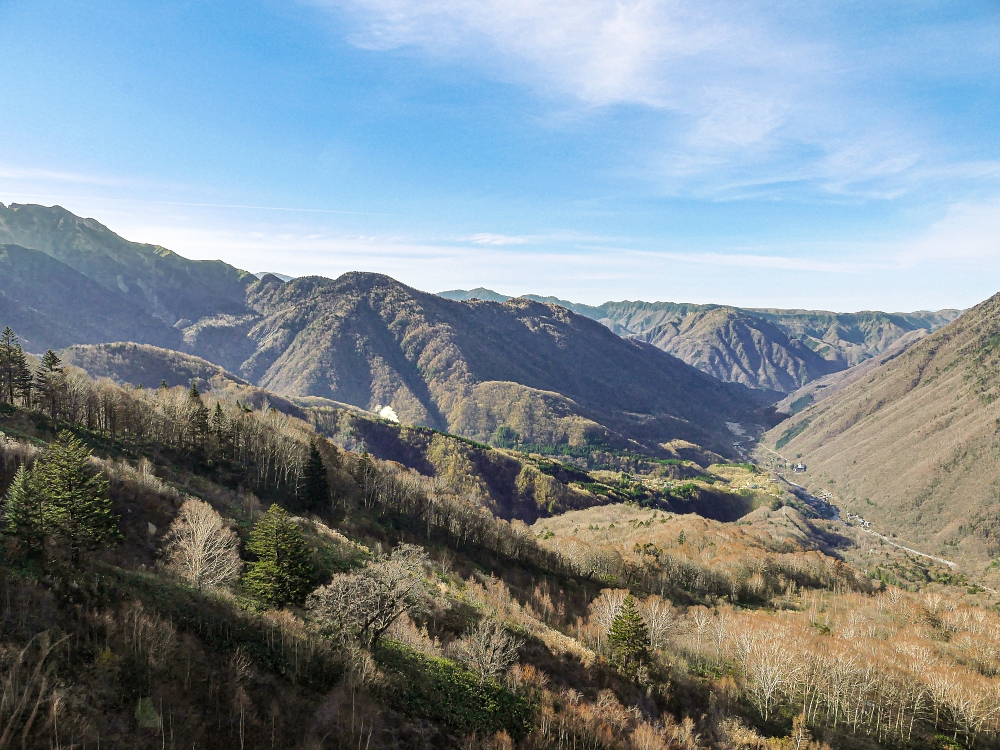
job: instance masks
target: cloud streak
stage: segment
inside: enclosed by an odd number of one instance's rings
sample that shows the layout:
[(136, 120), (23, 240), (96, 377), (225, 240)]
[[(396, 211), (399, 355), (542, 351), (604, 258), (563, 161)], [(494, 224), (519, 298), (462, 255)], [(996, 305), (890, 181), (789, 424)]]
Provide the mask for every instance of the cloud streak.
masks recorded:
[[(688, 194), (725, 200), (766, 195), (779, 197), (789, 184), (809, 185), (816, 196), (887, 200), (944, 176), (941, 164), (962, 164), (968, 157), (942, 153), (926, 117), (910, 104), (908, 77), (918, 73), (927, 80), (975, 75), (975, 65), (948, 54), (961, 39), (979, 40), (962, 53), (985, 62), (996, 55), (983, 33), (983, 19), (957, 21), (930, 34), (919, 16), (900, 9), (883, 11), (840, 2), (818, 5), (700, 0), (313, 0), (309, 3), (348, 20), (350, 42), (369, 50), (402, 50), (479, 69), (483, 75), (521, 83), (551, 101), (553, 107), (577, 106), (590, 111), (638, 105), (662, 117), (648, 142), (636, 145), (632, 172), (641, 172), (670, 195)], [(894, 29), (892, 35), (859, 34), (859, 26), (882, 23)], [(996, 19), (988, 16), (986, 26), (996, 29)]]

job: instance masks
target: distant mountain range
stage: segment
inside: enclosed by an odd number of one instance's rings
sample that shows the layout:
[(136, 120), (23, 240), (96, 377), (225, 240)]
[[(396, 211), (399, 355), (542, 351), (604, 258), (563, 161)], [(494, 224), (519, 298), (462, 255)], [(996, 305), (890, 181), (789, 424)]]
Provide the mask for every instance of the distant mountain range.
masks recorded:
[[(907, 313), (862, 312), (856, 313), (837, 313), (822, 311), (736, 308), (727, 306), (623, 301), (594, 306), (530, 294), (523, 298), (565, 307), (604, 324), (618, 334), (645, 341), (722, 380), (787, 393), (831, 373), (840, 372), (881, 353), (900, 340), (913, 341), (915, 331), (931, 332), (957, 318), (961, 310)], [(471, 290), (452, 290), (439, 293), (448, 299), (504, 301), (510, 298), (483, 287)]]
[[(29, 350), (120, 341), (149, 344), (196, 355), (250, 383), (288, 397), (319, 397), (374, 410), (390, 405), (400, 420), (487, 441), (496, 439), (528, 446), (560, 446), (567, 451), (637, 451), (670, 457), (678, 442), (732, 455), (733, 434), (726, 423), (762, 424), (774, 395), (719, 381), (642, 341), (621, 338), (597, 322), (559, 306), (520, 299), (504, 302), (459, 302), (424, 293), (377, 274), (351, 273), (334, 280), (308, 276), (286, 282), (272, 273), (259, 278), (221, 262), (191, 261), (161, 247), (126, 241), (92, 219), (82, 219), (61, 208), (16, 204), (0, 208), (0, 241), (9, 242), (0, 251), (7, 270), (0, 284), (0, 321), (21, 333)], [(142, 375), (127, 360), (141, 352), (119, 349), (113, 370), (119, 380)]]

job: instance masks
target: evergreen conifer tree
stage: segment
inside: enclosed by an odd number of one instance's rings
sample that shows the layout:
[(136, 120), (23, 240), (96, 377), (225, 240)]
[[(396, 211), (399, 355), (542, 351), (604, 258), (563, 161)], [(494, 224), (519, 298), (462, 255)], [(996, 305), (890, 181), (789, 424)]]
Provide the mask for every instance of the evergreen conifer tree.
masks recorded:
[(19, 343), (14, 346), (13, 359), (13, 382), (15, 394), (25, 408), (31, 408), (32, 402), (32, 396), (35, 379), (28, 364), (27, 359)]
[(67, 548), (72, 566), (78, 567), (85, 552), (121, 539), (121, 534), (107, 494), (108, 482), (89, 462), (91, 451), (70, 433), (63, 430), (44, 456), (37, 462), (34, 473), (37, 486), (43, 494), (43, 516), (46, 532)]
[(628, 672), (639, 664), (646, 654), (650, 644), (647, 626), (638, 610), (634, 599), (631, 595), (627, 595), (614, 618), (608, 633), (608, 639), (615, 657), (623, 672)]
[(189, 396), (192, 402), (194, 409), (191, 415), (190, 430), (192, 443), (192, 447), (199, 450), (204, 450), (207, 437), (209, 433), (209, 411), (202, 401), (200, 393), (196, 385), (193, 381), (189, 391)]
[(330, 488), (325, 464), (314, 440), (310, 444), (309, 456), (304, 467), (302, 496), (306, 508), (313, 512), (319, 512), (327, 507), (330, 497)]
[(44, 496), (40, 489), (32, 471), (22, 464), (18, 469), (4, 501), (1, 526), (5, 535), (15, 538), (19, 542), (27, 557), (37, 559), (44, 558), (44, 539), (45, 535), (44, 512)]
[(15, 396), (15, 350), (20, 348), (18, 338), (12, 329), (8, 325), (0, 335), (0, 398), (7, 403), (13, 404)]
[(41, 368), (36, 377), (39, 396), (44, 405), (48, 408), (50, 415), (55, 422), (58, 418), (59, 406), (65, 385), (64, 370), (61, 360), (53, 350), (49, 349), (44, 354), (41, 361)]
[(301, 532), (284, 509), (274, 503), (256, 524), (251, 533), (248, 548), (259, 559), (250, 563), (243, 578), (244, 588), (253, 596), (270, 608), (280, 608), (288, 604), (301, 604), (312, 587), (314, 572), (310, 559), (310, 551)]
[(210, 431), (215, 440), (216, 450), (219, 456), (224, 457), (228, 454), (227, 447), (226, 419), (220, 402), (216, 402), (212, 415), (210, 427)]

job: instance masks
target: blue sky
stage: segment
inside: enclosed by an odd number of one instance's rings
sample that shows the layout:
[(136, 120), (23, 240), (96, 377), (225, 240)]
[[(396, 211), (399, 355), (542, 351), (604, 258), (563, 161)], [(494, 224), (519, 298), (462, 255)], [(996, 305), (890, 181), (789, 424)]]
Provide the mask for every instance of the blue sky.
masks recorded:
[(129, 239), (159, 243), (190, 257), (223, 259), (245, 269), (334, 276), (349, 270), (379, 270), (428, 291), (483, 285), (511, 294), (534, 292), (594, 303), (623, 298), (849, 310), (966, 307), (1000, 290), (1000, 6), (995, 2), (716, 2), (712, 0), (339, 0), (239, 2), (0, 2), (0, 201), (58, 204), (101, 221)]

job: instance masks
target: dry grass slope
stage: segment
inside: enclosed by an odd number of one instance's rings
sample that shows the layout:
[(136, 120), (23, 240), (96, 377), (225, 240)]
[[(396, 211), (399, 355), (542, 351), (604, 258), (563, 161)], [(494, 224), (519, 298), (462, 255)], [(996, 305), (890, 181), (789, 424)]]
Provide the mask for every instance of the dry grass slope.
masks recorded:
[(997, 540), (1000, 528), (996, 466), (1000, 453), (1000, 406), (997, 402), (997, 356), (1000, 327), (1000, 297), (993, 297), (864, 377), (774, 428), (766, 438), (788, 458), (801, 455), (809, 470), (802, 481), (815, 491), (829, 489), (841, 506), (870, 520), (880, 530), (895, 533), (927, 552), (968, 564), (976, 573), (988, 567), (1000, 549)]

